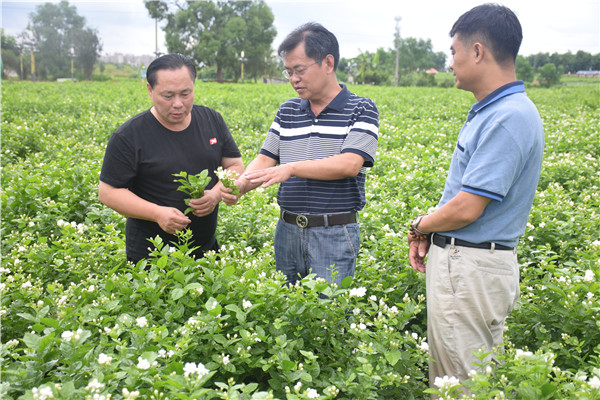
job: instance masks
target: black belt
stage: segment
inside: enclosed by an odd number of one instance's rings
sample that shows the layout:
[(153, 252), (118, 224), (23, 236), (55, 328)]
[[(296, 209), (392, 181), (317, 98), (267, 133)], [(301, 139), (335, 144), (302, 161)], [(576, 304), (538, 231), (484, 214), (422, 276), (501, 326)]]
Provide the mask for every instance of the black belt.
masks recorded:
[(281, 213), (281, 217), (285, 222), (295, 224), (300, 228), (341, 225), (357, 222), (357, 213), (355, 212), (323, 215), (303, 215), (291, 213), (282, 209)]
[[(493, 244), (489, 242), (479, 243), (474, 243), (454, 238), (454, 245), (459, 246), (474, 248), (485, 249), (491, 249)], [(452, 237), (436, 234), (432, 234), (432, 243), (442, 248), (449, 244), (452, 244)], [(498, 244), (494, 244), (494, 250), (514, 250), (514, 248)]]

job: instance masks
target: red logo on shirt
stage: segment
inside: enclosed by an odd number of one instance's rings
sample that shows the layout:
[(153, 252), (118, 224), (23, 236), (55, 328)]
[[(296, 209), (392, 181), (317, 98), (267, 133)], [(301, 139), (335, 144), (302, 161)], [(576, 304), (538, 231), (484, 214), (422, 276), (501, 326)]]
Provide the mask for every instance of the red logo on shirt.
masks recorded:
[(217, 138), (211, 138), (209, 141), (210, 145), (215, 145), (217, 142)]

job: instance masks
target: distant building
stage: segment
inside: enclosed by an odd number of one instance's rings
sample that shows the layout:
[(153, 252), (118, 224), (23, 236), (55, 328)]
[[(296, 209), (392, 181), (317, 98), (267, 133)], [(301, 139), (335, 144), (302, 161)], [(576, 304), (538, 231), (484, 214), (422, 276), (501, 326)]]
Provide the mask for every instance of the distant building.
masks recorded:
[(142, 63), (147, 66), (155, 59), (155, 55), (137, 55), (117, 53), (109, 54), (100, 56), (100, 61), (116, 64), (127, 64), (133, 66), (140, 66)]
[(429, 69), (425, 71), (427, 74), (436, 75), (438, 72), (438, 70), (432, 67), (432, 68)]
[(582, 70), (576, 72), (577, 77), (600, 77), (600, 71), (596, 71), (588, 70), (586, 71)]

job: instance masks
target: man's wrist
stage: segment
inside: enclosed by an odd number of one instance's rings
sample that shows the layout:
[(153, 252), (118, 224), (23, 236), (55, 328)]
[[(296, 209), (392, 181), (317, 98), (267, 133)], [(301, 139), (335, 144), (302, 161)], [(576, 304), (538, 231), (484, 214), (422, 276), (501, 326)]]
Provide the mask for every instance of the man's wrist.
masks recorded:
[(410, 224), (409, 231), (411, 235), (414, 240), (429, 240), (431, 233), (429, 232), (425, 232), (421, 230), (417, 229), (421, 221), (427, 214), (421, 214), (416, 217), (413, 220)]

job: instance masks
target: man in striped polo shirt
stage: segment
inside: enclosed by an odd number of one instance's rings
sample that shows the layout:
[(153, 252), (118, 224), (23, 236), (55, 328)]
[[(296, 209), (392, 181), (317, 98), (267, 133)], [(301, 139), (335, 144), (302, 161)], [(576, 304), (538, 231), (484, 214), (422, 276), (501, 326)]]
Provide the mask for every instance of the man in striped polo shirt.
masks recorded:
[[(378, 136), (378, 110), (372, 100), (355, 95), (337, 81), (336, 70), (339, 59), (339, 47), (336, 37), (319, 23), (308, 23), (291, 32), (279, 47), (278, 54), (284, 58), (285, 66), (283, 73), (300, 96), (282, 103), (270, 128), (259, 155), (253, 160), (237, 183), (242, 194), (260, 186), (265, 188), (280, 182), (277, 198), (281, 211), (275, 234), (275, 247), (276, 269), (284, 273), (291, 284), (310, 273), (338, 284), (347, 276), (353, 276), (360, 243), (360, 234), (356, 213), (366, 205), (364, 187), (366, 168), (373, 166), (376, 153)], [(234, 204), (238, 198), (226, 192), (222, 195), (226, 204)]]

